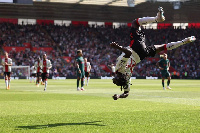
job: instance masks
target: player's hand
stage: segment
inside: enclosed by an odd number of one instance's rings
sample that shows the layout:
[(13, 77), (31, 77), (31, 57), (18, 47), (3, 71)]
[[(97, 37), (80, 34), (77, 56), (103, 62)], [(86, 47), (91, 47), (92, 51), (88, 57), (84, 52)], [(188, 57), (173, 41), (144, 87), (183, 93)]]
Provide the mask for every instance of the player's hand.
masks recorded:
[(81, 70), (79, 70), (79, 73), (81, 73)]
[(110, 42), (110, 46), (113, 48), (119, 49), (120, 47), (116, 42), (112, 42), (111, 44)]
[(164, 70), (164, 68), (160, 67), (159, 66), (160, 70)]
[(4, 65), (7, 65), (8, 63), (6, 61)]

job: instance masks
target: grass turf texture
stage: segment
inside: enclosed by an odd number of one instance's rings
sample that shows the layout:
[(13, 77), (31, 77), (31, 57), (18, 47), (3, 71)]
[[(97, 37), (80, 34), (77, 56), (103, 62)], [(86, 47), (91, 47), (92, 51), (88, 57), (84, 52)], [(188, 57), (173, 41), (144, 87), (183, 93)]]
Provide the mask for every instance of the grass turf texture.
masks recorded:
[(171, 87), (174, 90), (162, 90), (161, 80), (132, 80), (131, 92), (128, 98), (115, 101), (110, 97), (115, 93), (122, 93), (119, 88), (113, 84), (111, 80), (99, 80), (91, 79), (89, 85), (90, 86), (85, 86), (86, 91), (82, 92), (76, 91), (76, 80), (48, 80), (48, 87), (46, 92), (43, 91), (44, 86), (37, 87), (32, 83), (27, 80), (11, 80), (11, 90), (5, 90), (5, 83), (1, 79), (0, 86), (0, 133), (70, 133), (110, 133), (114, 132), (121, 133), (167, 133), (183, 133), (200, 132), (200, 80), (171, 80)]

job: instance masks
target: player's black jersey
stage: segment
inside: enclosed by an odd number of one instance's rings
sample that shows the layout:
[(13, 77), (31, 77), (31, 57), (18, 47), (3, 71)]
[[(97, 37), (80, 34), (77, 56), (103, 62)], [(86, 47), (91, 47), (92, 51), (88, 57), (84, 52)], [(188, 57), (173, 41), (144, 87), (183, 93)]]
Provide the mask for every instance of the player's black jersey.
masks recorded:
[(145, 38), (145, 33), (142, 31), (136, 28), (133, 28), (132, 26), (130, 33), (130, 47), (139, 55), (141, 60), (142, 60), (146, 57), (147, 57), (146, 51)]

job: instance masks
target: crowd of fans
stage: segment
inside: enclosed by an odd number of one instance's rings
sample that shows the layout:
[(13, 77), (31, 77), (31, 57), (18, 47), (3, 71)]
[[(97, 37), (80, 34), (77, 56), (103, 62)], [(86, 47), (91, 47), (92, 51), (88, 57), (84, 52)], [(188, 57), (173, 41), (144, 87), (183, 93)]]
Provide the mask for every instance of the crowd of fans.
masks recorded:
[[(129, 37), (129, 33), (130, 27), (124, 26), (115, 29), (111, 27), (99, 26), (96, 27), (92, 26), (75, 26), (39, 25), (16, 25), (8, 23), (0, 23), (0, 42), (1, 46), (23, 46), (23, 42), (29, 42), (34, 47), (53, 47), (54, 50), (47, 53), (48, 57), (52, 61), (53, 68), (50, 73), (52, 74), (56, 68), (59, 76), (64, 76), (69, 77), (76, 76), (76, 70), (74, 61), (77, 49), (82, 49), (84, 57), (88, 58), (92, 66), (91, 76), (101, 77), (99, 76), (110, 76), (110, 73), (105, 71), (101, 69), (100, 64), (107, 65), (107, 66), (113, 63), (116, 64), (116, 59), (122, 52), (110, 48), (109, 44), (113, 41), (117, 42), (123, 46), (128, 46), (130, 42)], [(171, 28), (153, 30), (155, 29), (144, 29), (146, 36), (146, 45), (164, 44), (170, 42), (181, 40), (191, 35), (196, 36), (197, 40), (193, 43), (182, 46), (174, 50), (167, 52), (171, 65), (176, 71), (176, 75), (181, 78), (195, 78), (200, 77), (200, 57), (199, 52), (200, 46), (199, 33), (200, 29), (191, 28), (183, 29), (176, 28), (171, 27)], [(26, 50), (18, 53), (14, 51), (10, 51), (9, 55), (14, 61), (14, 65), (28, 65), (32, 66), (36, 60), (36, 58), (45, 51), (38, 51), (34, 52), (32, 51)], [(160, 76), (160, 70), (156, 66), (156, 61), (150, 61), (145, 59), (134, 68), (133, 76)], [(70, 62), (66, 62), (62, 57), (64, 56), (70, 57), (72, 59)], [(155, 58), (159, 58), (158, 54)]]

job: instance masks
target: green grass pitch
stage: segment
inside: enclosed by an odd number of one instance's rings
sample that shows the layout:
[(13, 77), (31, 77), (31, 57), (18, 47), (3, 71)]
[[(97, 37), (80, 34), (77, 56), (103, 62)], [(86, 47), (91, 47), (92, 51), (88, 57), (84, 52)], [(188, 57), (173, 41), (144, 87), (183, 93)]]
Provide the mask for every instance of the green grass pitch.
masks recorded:
[(65, 80), (48, 80), (48, 87), (46, 92), (43, 91), (44, 86), (37, 87), (32, 83), (27, 80), (11, 80), (11, 90), (6, 90), (4, 80), (0, 80), (0, 133), (200, 133), (200, 80), (171, 80), (171, 88), (174, 90), (162, 90), (161, 80), (132, 80), (131, 92), (128, 98), (115, 101), (110, 97), (115, 93), (119, 94), (121, 93), (120, 88), (114, 85), (111, 80), (90, 79), (89, 86), (85, 86), (86, 91), (80, 92), (76, 91), (76, 80), (69, 79)]

